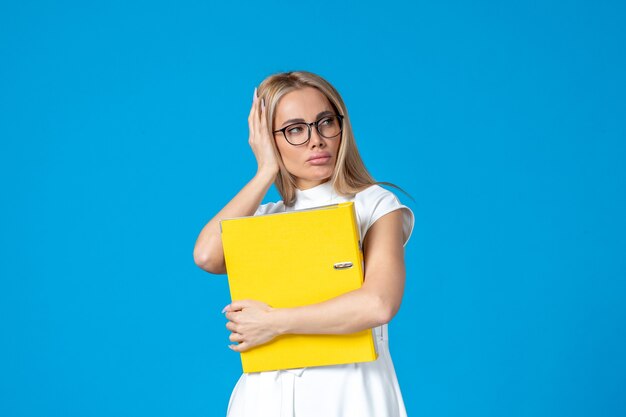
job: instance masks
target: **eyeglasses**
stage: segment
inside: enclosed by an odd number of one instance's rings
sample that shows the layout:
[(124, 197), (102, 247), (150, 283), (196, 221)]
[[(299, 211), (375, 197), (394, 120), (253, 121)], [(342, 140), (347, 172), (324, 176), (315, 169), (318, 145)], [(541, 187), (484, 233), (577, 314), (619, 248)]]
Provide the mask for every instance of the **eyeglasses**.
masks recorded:
[(300, 145), (309, 141), (311, 136), (311, 126), (315, 126), (319, 135), (325, 138), (333, 138), (339, 135), (342, 131), (343, 119), (343, 115), (336, 114), (325, 116), (315, 122), (309, 123), (302, 122), (291, 124), (281, 129), (273, 131), (273, 133), (282, 132), (287, 142), (293, 145)]

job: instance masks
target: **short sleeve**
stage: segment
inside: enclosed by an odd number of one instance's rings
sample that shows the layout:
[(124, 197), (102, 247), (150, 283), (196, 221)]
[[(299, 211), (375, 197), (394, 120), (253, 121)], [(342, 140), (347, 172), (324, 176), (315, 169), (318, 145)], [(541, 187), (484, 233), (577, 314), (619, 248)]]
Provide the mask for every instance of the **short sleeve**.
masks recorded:
[(360, 232), (362, 241), (363, 241), (368, 230), (379, 218), (395, 210), (402, 210), (403, 214), (403, 225), (404, 245), (405, 247), (412, 233), (414, 225), (414, 215), (411, 209), (401, 203), (395, 194), (377, 185), (373, 185), (355, 195), (355, 207), (359, 221)]
[(254, 214), (254, 216), (261, 215), (276, 213), (285, 211), (285, 207), (282, 200), (277, 202), (272, 202), (260, 205)]

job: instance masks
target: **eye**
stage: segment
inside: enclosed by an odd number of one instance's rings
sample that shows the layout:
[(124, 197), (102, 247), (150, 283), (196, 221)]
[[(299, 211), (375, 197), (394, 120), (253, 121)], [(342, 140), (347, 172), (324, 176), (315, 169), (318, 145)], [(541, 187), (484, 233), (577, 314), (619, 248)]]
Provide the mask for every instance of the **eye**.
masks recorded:
[(292, 135), (301, 133), (303, 129), (302, 128), (301, 126), (294, 126), (287, 129), (287, 133)]
[(323, 125), (327, 125), (325, 126), (332, 125), (334, 122), (335, 118), (331, 116), (323, 119), (318, 122), (318, 124)]

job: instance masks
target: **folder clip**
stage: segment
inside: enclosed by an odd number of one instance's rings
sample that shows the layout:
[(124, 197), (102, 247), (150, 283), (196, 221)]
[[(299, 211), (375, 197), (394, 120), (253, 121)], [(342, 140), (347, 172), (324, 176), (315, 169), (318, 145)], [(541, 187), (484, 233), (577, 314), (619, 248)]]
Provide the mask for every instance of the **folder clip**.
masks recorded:
[(334, 269), (338, 269), (336, 270), (343, 269), (347, 269), (352, 267), (354, 263), (350, 262), (340, 262), (342, 263), (338, 263), (334, 264)]

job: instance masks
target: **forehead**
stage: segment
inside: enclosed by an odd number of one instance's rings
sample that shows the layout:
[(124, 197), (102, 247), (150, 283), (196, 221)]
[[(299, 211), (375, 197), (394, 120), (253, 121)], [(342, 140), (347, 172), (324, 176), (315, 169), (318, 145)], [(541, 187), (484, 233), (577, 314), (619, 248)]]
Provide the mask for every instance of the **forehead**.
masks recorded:
[(313, 120), (321, 111), (332, 111), (332, 107), (329, 101), (324, 94), (315, 88), (311, 87), (306, 87), (301, 89), (295, 90), (288, 93), (280, 99), (276, 107), (274, 120), (276, 124), (281, 124), (283, 121), (294, 118), (302, 118), (308, 120)]

